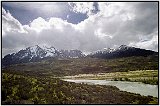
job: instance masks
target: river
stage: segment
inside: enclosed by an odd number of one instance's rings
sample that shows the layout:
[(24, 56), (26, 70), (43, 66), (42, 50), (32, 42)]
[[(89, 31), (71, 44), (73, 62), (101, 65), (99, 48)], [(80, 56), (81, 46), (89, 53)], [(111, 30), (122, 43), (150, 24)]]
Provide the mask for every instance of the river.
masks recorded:
[(158, 85), (154, 85), (146, 84), (140, 82), (136, 82), (120, 81), (115, 81), (99, 80), (85, 80), (87, 79), (81, 80), (65, 79), (64, 79), (65, 81), (79, 83), (93, 84), (106, 85), (110, 85), (115, 86), (120, 89), (120, 90), (129, 92), (133, 93), (137, 93), (141, 95), (147, 96), (149, 95), (154, 97), (158, 97)]

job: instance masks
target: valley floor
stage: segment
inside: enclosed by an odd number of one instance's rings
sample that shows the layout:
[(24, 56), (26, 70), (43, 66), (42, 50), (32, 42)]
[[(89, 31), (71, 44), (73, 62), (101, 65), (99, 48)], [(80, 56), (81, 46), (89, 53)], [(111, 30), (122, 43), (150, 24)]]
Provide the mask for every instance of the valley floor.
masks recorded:
[(158, 70), (138, 70), (136, 71), (120, 72), (103, 73), (91, 74), (82, 74), (71, 76), (65, 76), (61, 78), (64, 79), (85, 79), (100, 80), (107, 80), (122, 81), (127, 81), (138, 82), (142, 82), (148, 84), (158, 85)]
[(105, 59), (88, 58), (66, 59), (52, 59), (44, 60), (39, 62), (18, 64), (13, 65), (6, 67), (2, 69), (2, 92), (1, 90), (2, 98), (2, 104), (158, 104), (158, 98), (150, 96), (142, 96), (139, 94), (131, 93), (124, 91), (120, 91), (117, 87), (108, 85), (88, 85), (83, 83), (81, 84), (60, 80), (63, 79), (96, 79), (111, 80), (118, 81), (116, 80), (127, 81), (137, 81), (145, 83), (150, 84), (158, 85), (158, 59), (151, 56), (146, 57), (131, 57), (105, 60)]

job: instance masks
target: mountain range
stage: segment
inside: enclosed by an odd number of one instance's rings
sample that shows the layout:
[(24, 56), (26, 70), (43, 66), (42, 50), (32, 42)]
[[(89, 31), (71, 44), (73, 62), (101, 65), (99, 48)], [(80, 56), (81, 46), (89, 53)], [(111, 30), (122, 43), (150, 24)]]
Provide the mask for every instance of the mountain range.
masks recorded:
[(119, 47), (115, 49), (108, 48), (103, 50), (100, 50), (96, 52), (90, 53), (89, 55), (85, 55), (79, 50), (59, 50), (55, 48), (52, 45), (51, 47), (35, 45), (36, 46), (32, 46), (25, 49), (20, 50), (19, 52), (6, 55), (2, 60), (2, 67), (8, 66), (14, 64), (26, 63), (31, 62), (35, 62), (50, 58), (58, 58), (62, 59), (73, 58), (80, 58), (85, 57), (98, 58), (107, 59), (118, 58), (125, 57), (138, 56), (142, 56), (157, 55), (158, 57), (158, 52), (153, 52), (155, 51), (147, 50), (133, 47), (125, 46), (127, 45), (122, 45)]
[(19, 51), (19, 52), (6, 55), (2, 60), (2, 66), (7, 66), (13, 64), (25, 63), (32, 62), (40, 61), (45, 59), (52, 58), (77, 58), (84, 57), (84, 54), (79, 50), (59, 50), (55, 49), (52, 45), (51, 47), (43, 46), (35, 45)]
[(98, 51), (94, 53), (89, 54), (88, 57), (97, 58), (109, 59), (118, 58), (124, 57), (139, 56), (143, 56), (145, 57), (150, 55), (154, 55), (158, 56), (158, 52), (153, 51), (149, 50), (143, 49), (132, 47), (127, 46), (125, 45), (121, 45), (121, 46), (115, 49), (113, 49), (109, 48), (104, 50)]

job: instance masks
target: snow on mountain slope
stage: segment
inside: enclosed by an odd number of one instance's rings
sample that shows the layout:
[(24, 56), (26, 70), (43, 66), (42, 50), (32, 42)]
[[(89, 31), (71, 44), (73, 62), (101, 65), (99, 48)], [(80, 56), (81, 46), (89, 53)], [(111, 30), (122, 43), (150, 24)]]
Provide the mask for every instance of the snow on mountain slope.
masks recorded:
[(2, 65), (5, 66), (13, 64), (25, 63), (30, 62), (41, 61), (39, 60), (50, 58), (77, 58), (82, 57), (84, 56), (82, 52), (79, 50), (58, 50), (53, 47), (54, 46), (49, 47), (45, 45), (35, 45), (19, 51), (19, 52), (6, 55), (2, 60)]
[(55, 51), (55, 47), (53, 50), (51, 46), (50, 48), (48, 47), (41, 47), (37, 45), (33, 46), (27, 48), (23, 50), (22, 51), (24, 52), (19, 51), (18, 53), (19, 53), (23, 56), (20, 56), (21, 59), (26, 57), (30, 58), (30, 60), (34, 59), (35, 58), (40, 58), (51, 57), (55, 57), (56, 56)]

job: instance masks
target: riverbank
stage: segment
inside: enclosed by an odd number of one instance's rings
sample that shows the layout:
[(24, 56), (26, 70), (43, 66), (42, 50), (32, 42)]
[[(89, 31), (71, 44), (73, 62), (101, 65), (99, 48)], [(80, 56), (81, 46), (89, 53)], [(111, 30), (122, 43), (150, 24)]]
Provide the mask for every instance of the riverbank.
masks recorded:
[(64, 79), (85, 79), (100, 80), (105, 80), (120, 81), (124, 81), (137, 82), (141, 82), (147, 84), (158, 85), (158, 70), (138, 70), (136, 71), (120, 72), (103, 73), (91, 74), (80, 74), (73, 76), (65, 76), (61, 78)]
[(159, 98), (158, 97), (158, 85), (154, 85), (146, 84), (140, 82), (136, 82), (120, 81), (115, 81), (99, 80), (88, 80), (84, 79), (86, 80), (82, 79), (78, 80), (79, 79), (74, 80), (76, 79), (64, 79), (64, 80), (69, 82), (82, 83), (80, 84), (84, 83), (90, 85), (103, 85), (110, 86), (114, 86), (121, 90), (121, 91), (125, 91), (133, 93), (139, 94), (143, 96), (151, 96)]

